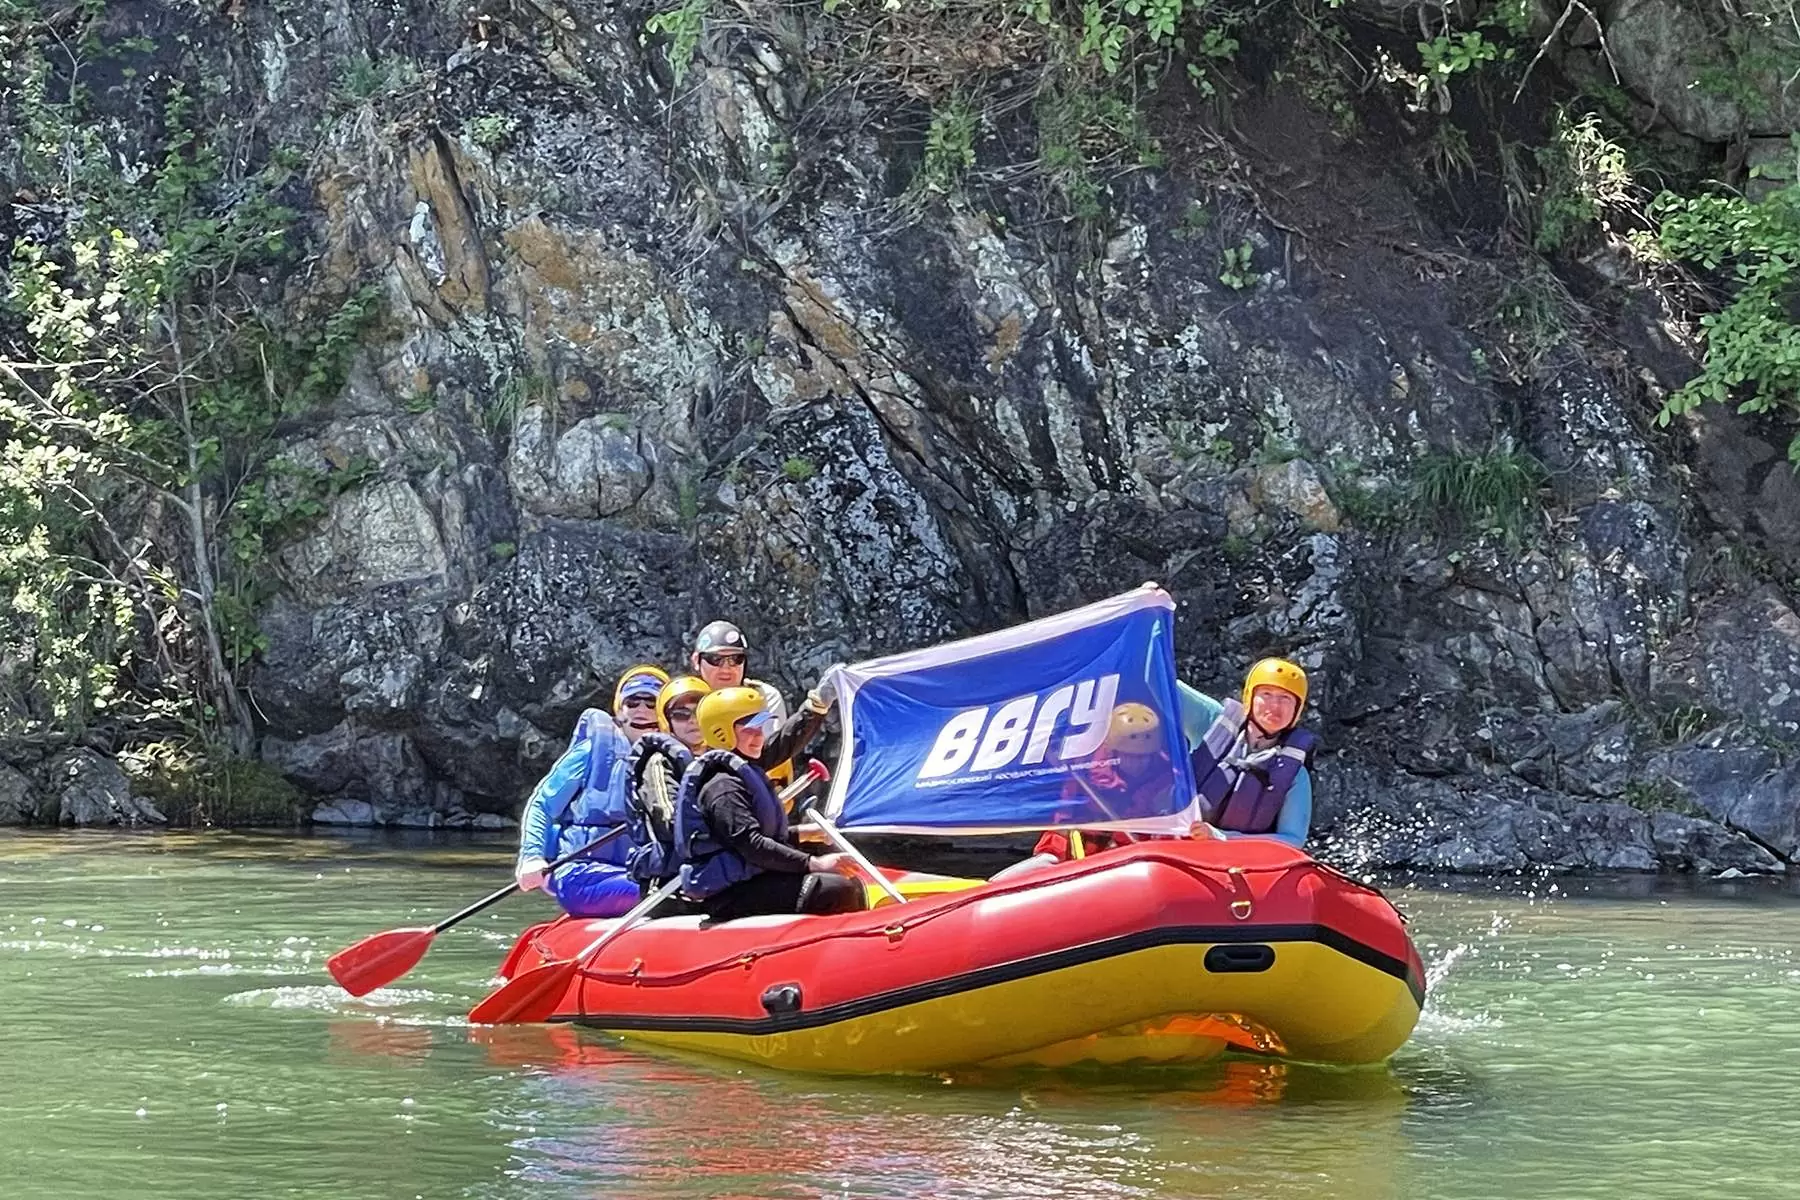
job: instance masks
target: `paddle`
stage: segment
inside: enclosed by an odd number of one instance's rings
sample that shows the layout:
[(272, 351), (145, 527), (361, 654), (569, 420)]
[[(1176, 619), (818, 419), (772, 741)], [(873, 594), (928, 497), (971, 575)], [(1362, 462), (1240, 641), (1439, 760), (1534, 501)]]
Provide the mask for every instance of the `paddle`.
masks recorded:
[[(554, 1015), (574, 976), (603, 947), (633, 927), (662, 902), (675, 894), (682, 882), (678, 875), (653, 891), (578, 954), (570, 958), (541, 964), (521, 973), (481, 1000), (469, 1014), (470, 1024), (491, 1025), (544, 1022)], [(776, 797), (784, 803), (796, 797), (814, 781), (829, 778), (829, 769), (815, 760), (806, 772)]]
[[(415, 965), (428, 950), (435, 936), (521, 890), (515, 881), (432, 926), (392, 929), (366, 938), (332, 955), (325, 964), (331, 976), (352, 996), (362, 996), (401, 977)], [(625, 832), (627, 827), (621, 823), (588, 843), (548, 864), (545, 874), (576, 860)]]
[(906, 898), (884, 874), (880, 871), (825, 817), (815, 809), (811, 814), (810, 820), (838, 850), (846, 855), (883, 890), (890, 899), (897, 903), (907, 903)]

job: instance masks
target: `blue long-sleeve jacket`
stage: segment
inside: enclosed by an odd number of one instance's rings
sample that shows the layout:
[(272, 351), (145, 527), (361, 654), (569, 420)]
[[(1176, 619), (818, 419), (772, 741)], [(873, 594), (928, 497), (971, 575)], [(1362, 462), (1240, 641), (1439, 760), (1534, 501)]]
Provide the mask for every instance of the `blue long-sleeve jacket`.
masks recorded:
[[(1257, 835), (1221, 830), (1228, 838), (1252, 836), (1274, 837), (1297, 849), (1303, 849), (1310, 827), (1313, 804), (1309, 772), (1303, 766), (1296, 776), (1283, 801), (1274, 830), (1267, 834)], [(1178, 680), (1178, 694), (1183, 734), (1190, 751), (1201, 744), (1206, 732), (1223, 711), (1222, 703)]]
[[(586, 844), (624, 820), (627, 781), (625, 759), (630, 743), (610, 720), (592, 723), (588, 733), (579, 734), (534, 789), (522, 812), (519, 862), (535, 857), (548, 861)], [(590, 856), (591, 861), (623, 864), (632, 849), (630, 839), (618, 836)], [(594, 761), (594, 738), (602, 739), (599, 761)]]

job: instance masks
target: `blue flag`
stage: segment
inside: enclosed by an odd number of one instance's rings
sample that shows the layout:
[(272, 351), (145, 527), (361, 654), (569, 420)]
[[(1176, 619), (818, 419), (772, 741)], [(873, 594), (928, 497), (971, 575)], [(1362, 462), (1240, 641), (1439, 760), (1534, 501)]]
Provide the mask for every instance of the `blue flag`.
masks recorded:
[(1199, 817), (1177, 701), (1172, 643), (1173, 599), (1152, 584), (1129, 593), (1011, 629), (844, 667), (838, 684), (845, 747), (825, 812), (842, 828), (921, 833), (985, 833), (1067, 827), (1182, 833)]

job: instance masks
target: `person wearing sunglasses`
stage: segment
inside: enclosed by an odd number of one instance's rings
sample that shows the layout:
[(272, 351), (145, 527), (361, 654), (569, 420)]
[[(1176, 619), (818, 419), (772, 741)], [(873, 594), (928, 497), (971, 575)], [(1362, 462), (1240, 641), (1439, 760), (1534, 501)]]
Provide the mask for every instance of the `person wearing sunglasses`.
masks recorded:
[[(713, 690), (738, 687), (754, 688), (763, 696), (765, 706), (779, 722), (788, 718), (789, 710), (779, 690), (765, 681), (746, 678), (749, 646), (742, 632), (736, 625), (724, 620), (715, 620), (704, 626), (696, 636), (690, 662), (696, 674)], [(779, 790), (794, 778), (795, 766), (791, 759), (762, 763), (771, 781)]]
[(698, 703), (712, 690), (702, 678), (690, 675), (675, 678), (662, 688), (657, 698), (656, 709), (660, 730), (671, 734), (692, 752), (701, 753), (704, 747), (697, 715)]
[(627, 911), (638, 899), (639, 888), (626, 869), (635, 844), (627, 837), (616, 837), (589, 855), (549, 873), (548, 862), (591, 842), (626, 819), (626, 758), (632, 743), (656, 728), (655, 703), (668, 675), (653, 665), (640, 664), (625, 671), (615, 689), (611, 717), (597, 708), (584, 712), (567, 749), (533, 791), (522, 812), (520, 849), (514, 875), (522, 890), (544, 889), (568, 914), (578, 917), (617, 916)]
[(708, 752), (697, 757), (684, 774), (675, 799), (674, 844), (669, 862), (671, 875), (680, 874), (684, 899), (695, 902), (716, 922), (757, 914), (850, 912), (866, 907), (865, 890), (850, 874), (854, 867), (843, 853), (810, 854), (791, 843), (788, 817), (766, 773), (755, 764), (770, 757), (774, 744), (817, 722), (811, 707), (780, 724), (756, 688), (741, 685), (711, 691), (698, 704), (697, 718)]
[(657, 712), (660, 693), (669, 682), (669, 675), (656, 666), (641, 664), (629, 669), (621, 678), (614, 694), (613, 710), (615, 719), (628, 742), (634, 743), (645, 734), (659, 729)]

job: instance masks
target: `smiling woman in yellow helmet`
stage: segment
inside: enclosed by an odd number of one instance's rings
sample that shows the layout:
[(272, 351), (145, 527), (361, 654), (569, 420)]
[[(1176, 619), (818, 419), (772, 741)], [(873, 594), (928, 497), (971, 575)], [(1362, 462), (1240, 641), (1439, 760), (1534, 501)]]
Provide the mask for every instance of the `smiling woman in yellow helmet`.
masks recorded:
[(1191, 754), (1195, 783), (1205, 801), (1207, 822), (1195, 832), (1227, 837), (1266, 835), (1302, 849), (1310, 828), (1312, 797), (1309, 767), (1318, 743), (1316, 735), (1297, 726), (1309, 696), (1305, 670), (1287, 659), (1265, 657), (1250, 668), (1239, 697), (1220, 702), (1183, 683), (1178, 686), (1183, 729)]

